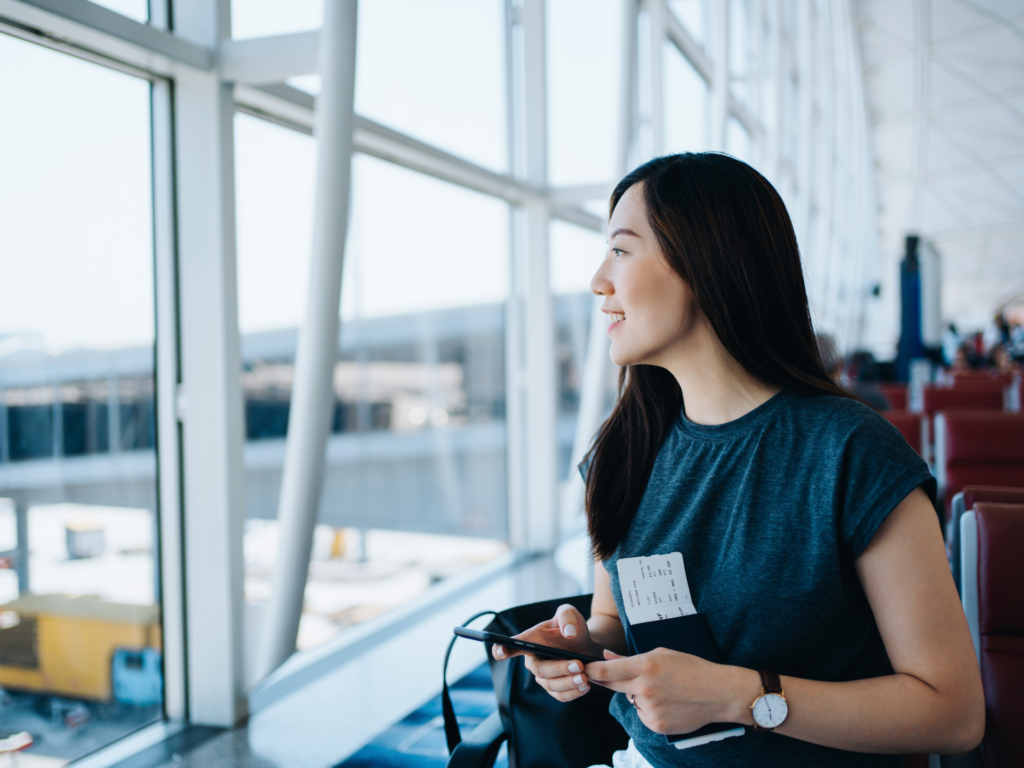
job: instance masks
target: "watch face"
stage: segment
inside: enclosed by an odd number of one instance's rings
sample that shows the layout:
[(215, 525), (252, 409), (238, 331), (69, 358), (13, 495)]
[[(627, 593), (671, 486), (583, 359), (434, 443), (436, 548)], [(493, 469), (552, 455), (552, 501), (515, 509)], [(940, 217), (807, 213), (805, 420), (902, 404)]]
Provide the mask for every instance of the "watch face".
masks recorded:
[(758, 725), (763, 728), (774, 728), (782, 724), (788, 713), (787, 701), (778, 694), (770, 693), (761, 696), (755, 702), (752, 709), (753, 718)]

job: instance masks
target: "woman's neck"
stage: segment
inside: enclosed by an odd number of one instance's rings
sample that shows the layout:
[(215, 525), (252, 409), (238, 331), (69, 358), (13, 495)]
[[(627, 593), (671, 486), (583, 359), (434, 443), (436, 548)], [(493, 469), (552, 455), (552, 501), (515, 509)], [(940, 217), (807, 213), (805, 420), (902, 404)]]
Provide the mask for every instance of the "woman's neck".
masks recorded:
[(663, 366), (673, 374), (682, 389), (685, 415), (692, 422), (704, 425), (717, 425), (736, 420), (764, 403), (780, 391), (779, 387), (761, 382), (748, 374), (725, 349), (710, 328), (704, 325), (683, 349), (675, 350), (667, 356)]

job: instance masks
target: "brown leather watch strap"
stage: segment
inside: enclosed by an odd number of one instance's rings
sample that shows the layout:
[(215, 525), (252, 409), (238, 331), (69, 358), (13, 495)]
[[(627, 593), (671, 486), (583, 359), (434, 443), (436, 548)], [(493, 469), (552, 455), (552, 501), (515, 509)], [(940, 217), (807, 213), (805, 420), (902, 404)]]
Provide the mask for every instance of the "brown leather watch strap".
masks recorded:
[(759, 672), (764, 693), (771, 693), (782, 694), (782, 689), (781, 682), (777, 673), (767, 670), (760, 670)]

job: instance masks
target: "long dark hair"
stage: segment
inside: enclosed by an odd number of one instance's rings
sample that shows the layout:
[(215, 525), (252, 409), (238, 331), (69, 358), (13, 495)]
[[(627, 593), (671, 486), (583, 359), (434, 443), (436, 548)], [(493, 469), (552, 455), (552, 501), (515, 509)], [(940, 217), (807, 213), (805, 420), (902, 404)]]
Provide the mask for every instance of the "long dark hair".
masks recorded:
[[(687, 153), (653, 159), (628, 174), (617, 185), (610, 199), (611, 212), (629, 188), (640, 183), (649, 222), (667, 262), (689, 286), (701, 311), (726, 350), (750, 375), (764, 383), (812, 394), (852, 397), (829, 378), (822, 364), (814, 336), (795, 233), (782, 200), (770, 183), (752, 167), (725, 154)], [(620, 370), (618, 401), (585, 459), (588, 527), (595, 556), (606, 560), (626, 534), (632, 522), (664, 438), (682, 406), (682, 391), (673, 375), (659, 366), (631, 365)]]

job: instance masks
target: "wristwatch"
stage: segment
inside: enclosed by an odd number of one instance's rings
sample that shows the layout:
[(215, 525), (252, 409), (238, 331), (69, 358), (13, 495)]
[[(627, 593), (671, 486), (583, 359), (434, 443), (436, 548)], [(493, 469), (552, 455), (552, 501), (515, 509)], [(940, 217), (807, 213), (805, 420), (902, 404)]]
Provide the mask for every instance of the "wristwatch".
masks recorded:
[(788, 714), (788, 706), (779, 676), (775, 673), (767, 670), (759, 670), (762, 684), (762, 694), (756, 698), (750, 706), (755, 723), (754, 730), (773, 730), (784, 722)]

